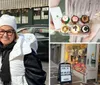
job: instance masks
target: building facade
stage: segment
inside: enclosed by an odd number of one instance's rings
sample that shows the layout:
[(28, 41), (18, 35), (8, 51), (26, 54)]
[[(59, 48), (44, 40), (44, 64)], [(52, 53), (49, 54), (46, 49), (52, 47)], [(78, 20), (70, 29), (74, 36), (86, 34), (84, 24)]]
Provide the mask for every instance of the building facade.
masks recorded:
[(76, 76), (80, 78), (78, 79), (81, 79), (83, 83), (87, 83), (88, 80), (96, 80), (94, 81), (99, 82), (100, 80), (100, 45), (98, 44), (51, 44), (51, 50), (50, 55), (51, 53), (50, 57), (51, 55), (51, 61), (58, 65), (61, 63), (66, 62), (66, 63), (70, 63), (71, 65), (72, 73)]
[(19, 26), (23, 25), (27, 25), (42, 24), (47, 24), (49, 23), (48, 18), (49, 18), (48, 14), (49, 8), (48, 3), (49, 5), (49, 0), (0, 0), (0, 16), (3, 14), (7, 14), (14, 15), (16, 17), (16, 21), (18, 25)]

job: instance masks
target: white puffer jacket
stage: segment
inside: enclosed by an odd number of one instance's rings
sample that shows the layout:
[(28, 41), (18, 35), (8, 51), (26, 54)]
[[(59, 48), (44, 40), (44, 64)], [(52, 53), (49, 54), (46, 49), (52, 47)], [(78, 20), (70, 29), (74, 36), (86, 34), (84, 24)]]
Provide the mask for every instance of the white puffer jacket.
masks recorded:
[[(37, 47), (37, 41), (33, 34), (26, 34), (19, 36), (19, 39), (18, 39), (16, 44), (14, 45), (13, 49), (10, 54), (9, 57), (10, 67), (11, 77), (12, 81), (11, 79), (11, 85), (28, 85), (25, 78), (25, 74), (24, 59), (24, 55), (28, 54), (32, 52), (31, 48), (31, 44), (33, 44), (33, 48), (35, 51), (36, 53)], [(1, 81), (0, 84), (1, 85), (3, 85)], [(0, 56), (0, 61), (1, 61), (1, 57)], [(1, 62), (0, 63), (0, 68), (1, 66)], [(35, 49), (34, 47), (35, 44)]]

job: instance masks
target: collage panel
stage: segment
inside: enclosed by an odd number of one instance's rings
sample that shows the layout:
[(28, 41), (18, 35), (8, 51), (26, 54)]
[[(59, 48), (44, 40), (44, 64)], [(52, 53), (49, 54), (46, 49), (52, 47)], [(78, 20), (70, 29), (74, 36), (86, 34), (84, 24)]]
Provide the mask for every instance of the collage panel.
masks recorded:
[(99, 85), (100, 83), (100, 28), (100, 0), (6, 0), (1, 0), (0, 3), (0, 85)]
[(100, 66), (99, 67), (100, 61), (100, 36), (100, 5), (99, 7), (100, 1), (98, 0), (54, 0), (56, 1), (51, 0), (50, 1), (49, 5), (50, 5), (49, 9), (50, 15), (49, 29), (49, 33), (50, 37), (49, 36), (50, 44), (50, 52), (49, 50), (50, 56), (49, 55), (50, 59), (50, 85), (99, 85), (100, 83), (100, 70), (99, 72)]
[(75, 44), (50, 44), (50, 59), (51, 57), (50, 62), (50, 85), (99, 85), (100, 81), (100, 44), (77, 44), (73, 43)]
[(49, 85), (49, 0), (0, 0), (0, 85)]
[(72, 42), (98, 42), (99, 44), (100, 40), (100, 36), (99, 38), (100, 34), (100, 5), (99, 7), (100, 1), (98, 0), (93, 1), (95, 0), (58, 0), (52, 1), (54, 0), (50, 0), (50, 28), (49, 26), (50, 30), (50, 42), (69, 42), (67, 43)]

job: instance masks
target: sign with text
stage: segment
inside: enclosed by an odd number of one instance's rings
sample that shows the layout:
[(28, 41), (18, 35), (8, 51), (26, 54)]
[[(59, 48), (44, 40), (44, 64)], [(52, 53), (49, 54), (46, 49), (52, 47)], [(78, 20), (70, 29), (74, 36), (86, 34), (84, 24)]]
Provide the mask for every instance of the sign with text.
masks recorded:
[(72, 80), (71, 67), (72, 66), (68, 63), (61, 63), (59, 66), (59, 72), (60, 78), (60, 82), (63, 83), (71, 82)]

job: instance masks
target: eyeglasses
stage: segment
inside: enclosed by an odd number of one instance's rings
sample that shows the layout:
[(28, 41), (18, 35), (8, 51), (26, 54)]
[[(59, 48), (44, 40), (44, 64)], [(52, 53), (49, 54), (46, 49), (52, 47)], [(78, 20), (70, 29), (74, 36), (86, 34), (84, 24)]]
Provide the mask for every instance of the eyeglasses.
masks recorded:
[(0, 35), (4, 35), (6, 32), (8, 36), (10, 36), (16, 31), (12, 30), (6, 30), (8, 31), (4, 30), (0, 30)]

